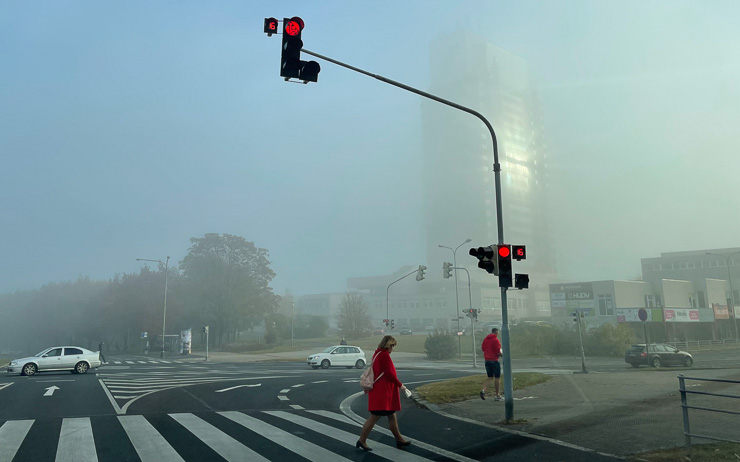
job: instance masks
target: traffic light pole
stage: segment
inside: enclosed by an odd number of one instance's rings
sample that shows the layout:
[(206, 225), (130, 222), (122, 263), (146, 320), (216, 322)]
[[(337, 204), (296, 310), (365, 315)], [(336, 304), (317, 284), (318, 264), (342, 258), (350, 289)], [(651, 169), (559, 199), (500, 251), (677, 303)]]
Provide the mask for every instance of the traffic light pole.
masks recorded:
[[(471, 331), (472, 343), (473, 363), (473, 367), (476, 368), (477, 366), (477, 351), (475, 345), (475, 335), (474, 322), (473, 317), (471, 312)], [(473, 310), (472, 309), (472, 301), (471, 280), (469, 271), (463, 267), (452, 267), (452, 269), (458, 270), (456, 269), (464, 270), (467, 274), (469, 285), (468, 283), (469, 293), (469, 309)]]
[(418, 269), (409, 273), (394, 281), (387, 286), (387, 290), (386, 309), (386, 318), (390, 323), (389, 310), (389, 292), (390, 286), (411, 275), (418, 272), (419, 271)]
[[(360, 73), (405, 90), (473, 115), (482, 121), (488, 129), (492, 138), (494, 162), (493, 167), (495, 183), (497, 227), (499, 244), (504, 244), (503, 220), (501, 192), (500, 165), (498, 155), (497, 139), (491, 124), (483, 115), (476, 111), (453, 102), (436, 96), (401, 83), (366, 71), (330, 58), (307, 50), (303, 47), (302, 52)], [(513, 379), (512, 372), (508, 320), (507, 287), (500, 287), (502, 307), (502, 342), (504, 366), (505, 420), (509, 421), (513, 420)]]

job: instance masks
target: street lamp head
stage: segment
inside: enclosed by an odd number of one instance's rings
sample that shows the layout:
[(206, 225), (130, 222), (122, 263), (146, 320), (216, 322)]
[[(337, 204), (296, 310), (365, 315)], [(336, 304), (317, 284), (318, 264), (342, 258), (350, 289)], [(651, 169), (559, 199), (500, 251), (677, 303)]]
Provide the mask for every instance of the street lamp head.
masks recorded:
[(468, 238), (467, 238), (463, 244), (468, 243), (472, 241), (472, 239)]

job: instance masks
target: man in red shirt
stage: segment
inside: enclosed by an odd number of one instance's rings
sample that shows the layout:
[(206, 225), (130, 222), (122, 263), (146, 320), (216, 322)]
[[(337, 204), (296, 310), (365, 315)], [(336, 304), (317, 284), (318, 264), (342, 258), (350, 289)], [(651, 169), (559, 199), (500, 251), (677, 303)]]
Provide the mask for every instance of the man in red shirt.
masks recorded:
[(498, 360), (501, 355), (501, 344), (497, 336), (498, 329), (493, 327), (492, 333), (485, 337), (481, 348), (484, 354), (485, 366), (487, 377), (484, 382), (483, 387), (480, 393), (480, 398), (484, 400), (488, 388), (492, 379), (495, 378), (494, 384), (495, 388), (495, 400), (500, 401), (502, 398), (499, 392), (500, 386), (500, 379), (501, 371), (500, 364)]

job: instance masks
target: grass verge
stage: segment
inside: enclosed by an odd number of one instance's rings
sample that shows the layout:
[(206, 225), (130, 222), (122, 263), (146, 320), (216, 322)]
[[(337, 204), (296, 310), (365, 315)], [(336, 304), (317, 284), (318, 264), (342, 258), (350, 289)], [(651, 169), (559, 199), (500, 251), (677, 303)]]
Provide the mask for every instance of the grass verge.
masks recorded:
[[(457, 402), (475, 398), (478, 398), (485, 376), (481, 374), (480, 375), (468, 376), (424, 385), (415, 389), (419, 396), (426, 401), (435, 404), (440, 404)], [(540, 373), (513, 373), (514, 378), (513, 389), (518, 390), (542, 383), (544, 383), (552, 378), (548, 375)], [(501, 390), (504, 390), (504, 379), (502, 376), (501, 381)]]
[(740, 460), (740, 444), (732, 443), (713, 443), (709, 444), (692, 445), (691, 457), (688, 457), (685, 447), (653, 451), (633, 455), (629, 460), (631, 462), (646, 461), (651, 462), (672, 462), (679, 461), (702, 462), (727, 462), (731, 461), (736, 462)]

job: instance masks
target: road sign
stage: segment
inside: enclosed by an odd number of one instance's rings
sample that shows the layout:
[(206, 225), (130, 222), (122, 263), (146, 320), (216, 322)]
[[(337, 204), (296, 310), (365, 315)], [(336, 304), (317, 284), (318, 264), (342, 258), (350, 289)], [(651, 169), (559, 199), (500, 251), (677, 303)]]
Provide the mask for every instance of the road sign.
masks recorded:
[(647, 317), (648, 317), (647, 311), (643, 308), (640, 308), (638, 312), (638, 316), (641, 321), (643, 322), (647, 321)]
[(146, 332), (142, 332), (141, 334), (141, 338), (146, 338), (148, 337), (148, 333)]

